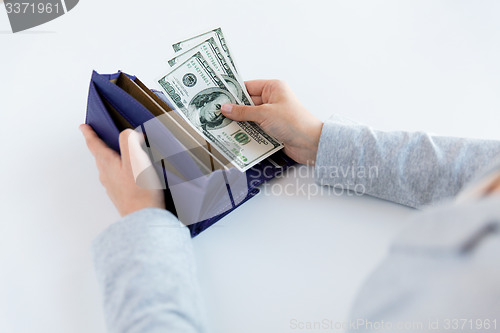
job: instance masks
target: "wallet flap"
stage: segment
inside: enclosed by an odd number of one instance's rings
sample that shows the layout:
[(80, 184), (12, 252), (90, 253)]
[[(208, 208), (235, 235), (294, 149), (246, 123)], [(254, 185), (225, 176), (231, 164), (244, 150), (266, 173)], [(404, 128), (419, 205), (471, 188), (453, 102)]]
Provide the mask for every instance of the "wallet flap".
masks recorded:
[(119, 152), (119, 140), (118, 140), (120, 131), (107, 110), (106, 107), (93, 82), (90, 83), (87, 105), (87, 110), (85, 123), (90, 125), (98, 135), (109, 147), (118, 152)]

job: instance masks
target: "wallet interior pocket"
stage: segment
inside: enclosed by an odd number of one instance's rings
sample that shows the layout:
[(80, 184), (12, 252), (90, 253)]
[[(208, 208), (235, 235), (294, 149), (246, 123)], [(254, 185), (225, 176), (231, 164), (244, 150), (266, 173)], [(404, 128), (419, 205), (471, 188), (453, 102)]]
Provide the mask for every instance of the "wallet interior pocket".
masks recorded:
[[(121, 73), (114, 83), (142, 105), (164, 125), (182, 145), (184, 145), (187, 152), (191, 155), (203, 174), (208, 174), (219, 169), (226, 169), (231, 167), (231, 163), (217, 151), (200, 135), (178, 114), (150, 90), (137, 78), (133, 80)], [(172, 164), (167, 160), (167, 165)], [(183, 173), (179, 169), (177, 173)]]
[(103, 103), (105, 106), (111, 118), (120, 132), (126, 129), (133, 129), (133, 126), (122, 116), (120, 114), (111, 104), (112, 103), (108, 102), (106, 98), (102, 98)]

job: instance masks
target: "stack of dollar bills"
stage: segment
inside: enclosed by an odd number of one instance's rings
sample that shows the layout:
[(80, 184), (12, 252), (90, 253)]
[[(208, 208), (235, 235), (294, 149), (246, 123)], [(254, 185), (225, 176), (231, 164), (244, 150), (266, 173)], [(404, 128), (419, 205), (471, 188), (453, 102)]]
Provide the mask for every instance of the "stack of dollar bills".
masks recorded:
[(203, 34), (176, 43), (172, 45), (176, 55), (167, 62), (172, 69), (166, 74), (161, 76), (158, 82), (177, 112), (201, 135), (236, 167), (243, 172), (281, 149), (283, 145), (274, 138), (266, 133), (256, 124), (252, 122), (237, 122), (223, 116), (220, 109), (222, 105), (226, 103), (246, 105), (253, 105), (252, 100), (246, 89), (245, 85), (238, 73), (236, 65), (221, 29), (217, 28)]

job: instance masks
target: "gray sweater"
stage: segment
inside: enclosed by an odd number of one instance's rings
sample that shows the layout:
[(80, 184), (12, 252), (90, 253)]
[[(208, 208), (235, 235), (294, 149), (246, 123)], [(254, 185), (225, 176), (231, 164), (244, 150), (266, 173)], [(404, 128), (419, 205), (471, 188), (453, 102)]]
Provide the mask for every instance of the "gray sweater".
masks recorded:
[[(494, 141), (439, 137), (432, 137), (424, 133), (382, 132), (335, 117), (324, 123), (316, 163), (316, 179), (319, 184), (333, 186), (356, 191), (412, 207), (432, 206), (415, 216), (412, 223), (395, 241), (386, 259), (365, 283), (352, 310), (351, 330), (402, 331), (445, 331), (458, 327), (465, 331), (478, 331), (478, 325), (490, 325), (490, 331), (500, 331), (500, 236), (500, 196), (474, 200), (459, 204), (451, 200), (469, 183), (471, 188), (487, 175), (499, 170), (494, 162), (500, 155), (500, 141)], [(195, 263), (189, 231), (170, 212), (157, 209), (145, 209), (126, 216), (103, 232), (94, 242), (93, 249), (97, 276), (102, 289), (106, 320), (110, 332), (204, 332), (204, 318), (195, 271)]]

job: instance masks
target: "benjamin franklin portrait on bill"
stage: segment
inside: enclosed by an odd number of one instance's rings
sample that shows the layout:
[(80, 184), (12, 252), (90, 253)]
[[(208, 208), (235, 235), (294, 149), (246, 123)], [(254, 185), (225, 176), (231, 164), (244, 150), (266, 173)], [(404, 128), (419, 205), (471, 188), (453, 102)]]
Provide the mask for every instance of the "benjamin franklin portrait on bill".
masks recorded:
[(188, 112), (187, 116), (194, 125), (200, 130), (209, 130), (218, 129), (226, 126), (233, 121), (223, 116), (220, 109), (223, 104), (228, 103), (236, 103), (235, 98), (229, 92), (219, 88), (208, 88), (197, 94), (191, 101), (188, 107)]

